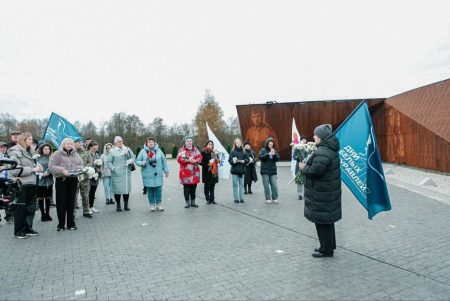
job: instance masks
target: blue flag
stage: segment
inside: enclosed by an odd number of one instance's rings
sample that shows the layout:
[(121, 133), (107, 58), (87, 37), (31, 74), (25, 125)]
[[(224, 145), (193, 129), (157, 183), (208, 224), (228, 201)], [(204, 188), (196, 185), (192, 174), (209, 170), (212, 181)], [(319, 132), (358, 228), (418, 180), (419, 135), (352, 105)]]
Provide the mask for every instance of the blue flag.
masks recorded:
[(341, 177), (343, 181), (363, 206), (367, 209), (369, 219), (372, 219), (378, 212), (391, 210), (391, 206), (380, 155), (372, 122), (368, 107), (364, 100), (347, 118), (335, 132), (340, 144)]
[(74, 125), (73, 125), (64, 118), (55, 113), (52, 113), (49, 120), (47, 127), (42, 140), (49, 141), (57, 148), (59, 148), (62, 141), (66, 138), (70, 138), (75, 140), (77, 138), (83, 138), (78, 132)]

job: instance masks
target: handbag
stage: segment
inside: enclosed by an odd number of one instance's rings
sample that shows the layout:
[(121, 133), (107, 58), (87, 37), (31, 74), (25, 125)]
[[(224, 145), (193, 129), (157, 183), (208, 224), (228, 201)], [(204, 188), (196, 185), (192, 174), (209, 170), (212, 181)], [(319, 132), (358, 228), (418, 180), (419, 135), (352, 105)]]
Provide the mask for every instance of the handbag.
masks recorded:
[[(135, 163), (133, 163), (129, 165), (130, 169), (131, 172), (136, 170), (136, 168)], [(130, 159), (131, 159), (131, 156), (129, 148), (128, 150), (128, 154)]]

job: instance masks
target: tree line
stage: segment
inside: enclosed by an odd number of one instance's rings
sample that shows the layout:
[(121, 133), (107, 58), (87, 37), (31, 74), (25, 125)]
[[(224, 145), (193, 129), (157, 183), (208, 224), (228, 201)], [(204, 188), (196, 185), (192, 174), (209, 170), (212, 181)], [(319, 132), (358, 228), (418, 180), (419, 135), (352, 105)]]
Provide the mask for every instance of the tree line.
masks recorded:
[[(97, 125), (91, 120), (85, 123), (78, 121), (74, 121), (73, 124), (84, 138), (90, 137), (98, 142), (102, 148), (107, 143), (112, 142), (115, 136), (122, 136), (126, 145), (130, 147), (133, 151), (137, 151), (141, 149), (146, 138), (150, 136), (155, 138), (158, 143), (168, 155), (179, 148), (182, 144), (183, 137), (190, 135), (194, 137), (194, 143), (201, 149), (208, 139), (205, 123), (207, 122), (211, 129), (224, 146), (230, 150), (235, 138), (241, 136), (237, 115), (224, 120), (224, 115), (219, 103), (215, 99), (210, 90), (206, 90), (204, 99), (199, 105), (197, 113), (191, 122), (181, 123), (176, 123), (169, 125), (165, 123), (162, 117), (155, 117), (152, 121), (147, 123), (134, 114), (130, 115), (123, 112), (114, 113), (109, 120)], [(10, 133), (14, 130), (18, 130), (22, 132), (30, 132), (36, 140), (40, 140), (43, 136), (48, 122), (48, 118), (38, 119), (29, 119), (17, 120), (11, 113), (0, 113), (0, 140), (8, 143)]]

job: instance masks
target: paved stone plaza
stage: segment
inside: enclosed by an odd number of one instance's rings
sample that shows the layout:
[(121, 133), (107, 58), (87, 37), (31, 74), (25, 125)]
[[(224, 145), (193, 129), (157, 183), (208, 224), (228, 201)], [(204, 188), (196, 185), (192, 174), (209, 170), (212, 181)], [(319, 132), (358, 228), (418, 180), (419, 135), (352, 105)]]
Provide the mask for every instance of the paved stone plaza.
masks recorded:
[(164, 187), (164, 212), (150, 212), (146, 197), (142, 195), (142, 187), (139, 169), (133, 173), (134, 178), (130, 212), (115, 212), (115, 205), (104, 205), (102, 185), (98, 188), (96, 206), (100, 211), (92, 220), (77, 216), (78, 231), (56, 232), (56, 211), (52, 208), (53, 222), (42, 223), (37, 212), (34, 227), (41, 235), (21, 240), (13, 238), (13, 226), (1, 222), (0, 231), (2, 261), (0, 273), (0, 300), (40, 300), (59, 299), (92, 300), (98, 299), (125, 300), (159, 300), (163, 299), (176, 300), (243, 300), (450, 300), (450, 206), (396, 186), (389, 186), (393, 211), (378, 214), (373, 221), (367, 220), (367, 213), (347, 189), (343, 189), (343, 219), (336, 224), (337, 241), (338, 247), (333, 258), (317, 259), (310, 256), (318, 244), (314, 225), (303, 218), (303, 202), (296, 199), (295, 185), (287, 185), (291, 174), (288, 167), (279, 168), (280, 205), (265, 205), (261, 181), (254, 185), (254, 195), (247, 196), (245, 204), (233, 204), (231, 193), (231, 181), (221, 180), (216, 189), (218, 205), (205, 205), (202, 184), (197, 189), (199, 208), (185, 209), (181, 186), (178, 182), (178, 169), (175, 161), (170, 160), (171, 174)]

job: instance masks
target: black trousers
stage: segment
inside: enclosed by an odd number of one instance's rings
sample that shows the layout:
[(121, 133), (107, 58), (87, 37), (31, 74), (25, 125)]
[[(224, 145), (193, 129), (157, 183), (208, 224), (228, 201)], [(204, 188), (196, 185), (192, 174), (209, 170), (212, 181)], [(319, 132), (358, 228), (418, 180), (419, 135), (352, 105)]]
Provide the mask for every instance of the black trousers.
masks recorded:
[(14, 212), (14, 234), (27, 233), (33, 229), (33, 222), (35, 214), (36, 208), (36, 195), (37, 189), (35, 185), (23, 185), (20, 189), (18, 194), (18, 198), (16, 204)]
[[(114, 194), (114, 198), (118, 206), (120, 206), (120, 204), (121, 194)], [(129, 194), (123, 194), (123, 196), (124, 202), (128, 202), (129, 198)]]
[(204, 191), (205, 197), (207, 201), (211, 201), (215, 199), (214, 191), (215, 187), (215, 183), (213, 184), (206, 184), (205, 182), (204, 187)]
[(89, 207), (92, 208), (94, 204), (96, 190), (98, 185), (90, 185), (89, 196)]
[(334, 223), (330, 223), (332, 224), (316, 224), (315, 223), (318, 236), (320, 243), (320, 252), (326, 254), (333, 254), (336, 248), (335, 227)]
[(78, 179), (75, 177), (67, 177), (65, 178), (57, 178), (55, 182), (56, 198), (56, 206), (58, 218), (58, 228), (64, 228), (66, 224), (66, 217), (67, 219), (67, 228), (75, 227), (74, 214), (74, 208), (76, 195), (77, 191)]
[(48, 215), (49, 215), (50, 211), (50, 202), (51, 198), (39, 198), (38, 200), (39, 204), (39, 208), (41, 212), (41, 216)]
[(191, 200), (195, 200), (196, 196), (196, 190), (197, 184), (185, 184), (184, 183), (183, 188), (184, 193), (185, 201), (189, 201), (189, 199)]

